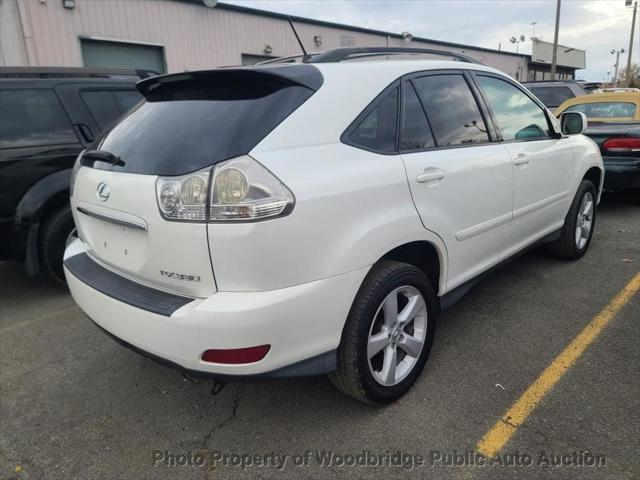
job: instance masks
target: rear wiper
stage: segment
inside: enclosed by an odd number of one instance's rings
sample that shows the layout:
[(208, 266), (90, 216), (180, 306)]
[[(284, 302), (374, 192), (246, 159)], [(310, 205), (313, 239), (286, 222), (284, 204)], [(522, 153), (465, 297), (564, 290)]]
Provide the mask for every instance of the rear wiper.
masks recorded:
[(81, 159), (95, 162), (96, 161), (104, 162), (116, 166), (124, 166), (125, 162), (118, 156), (106, 151), (102, 150), (86, 150)]

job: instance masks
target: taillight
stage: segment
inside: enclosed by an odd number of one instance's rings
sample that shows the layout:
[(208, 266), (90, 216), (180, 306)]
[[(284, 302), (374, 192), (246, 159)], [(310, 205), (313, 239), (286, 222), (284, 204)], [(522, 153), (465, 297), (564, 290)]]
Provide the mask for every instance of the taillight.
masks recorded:
[(270, 349), (270, 345), (263, 345), (253, 347), (234, 349), (215, 349), (207, 350), (203, 353), (202, 358), (203, 361), (211, 363), (232, 364), (242, 364), (253, 363), (263, 359)]
[(178, 177), (158, 177), (156, 184), (156, 189), (157, 199), (161, 215), (167, 220), (201, 222), (206, 221), (207, 217), (207, 200), (208, 184), (210, 175), (209, 168), (205, 171), (202, 171), (187, 175)]
[(294, 204), (293, 194), (282, 182), (258, 162), (247, 155), (215, 164), (212, 175), (211, 168), (179, 177), (158, 177), (156, 184), (156, 191), (159, 210), (164, 219), (175, 221), (207, 222), (236, 222), (260, 220), (282, 216), (290, 212)]
[(219, 163), (214, 168), (211, 194), (210, 215), (209, 220), (215, 222), (260, 220), (285, 215), (289, 212), (293, 206), (294, 200), (293, 195), (283, 183), (263, 166), (248, 156), (244, 156)]
[(76, 159), (74, 163), (70, 177), (70, 196), (73, 197), (75, 182), (76, 177), (79, 170), (81, 166), (80, 161), (80, 160), (83, 155), (85, 151), (86, 150), (82, 150)]
[(624, 152), (640, 152), (640, 138), (624, 137), (618, 138), (611, 138), (607, 140), (603, 143), (602, 147), (604, 151), (619, 153)]

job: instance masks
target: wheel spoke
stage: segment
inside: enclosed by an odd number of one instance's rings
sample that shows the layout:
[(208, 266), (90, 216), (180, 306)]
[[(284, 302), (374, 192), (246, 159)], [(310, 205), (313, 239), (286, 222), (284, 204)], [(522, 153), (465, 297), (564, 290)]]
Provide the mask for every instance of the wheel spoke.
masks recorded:
[(389, 341), (387, 331), (384, 327), (381, 332), (372, 336), (369, 339), (367, 351), (368, 358), (370, 359), (382, 350), (387, 345)]
[(400, 348), (409, 355), (413, 357), (418, 357), (421, 351), (422, 347), (422, 341), (411, 335), (404, 334), (401, 338), (398, 343), (398, 347)]
[(576, 228), (575, 237), (576, 238), (576, 242), (579, 242), (582, 237), (582, 228), (580, 224), (578, 224)]
[(403, 326), (410, 322), (422, 309), (424, 307), (424, 303), (420, 295), (414, 295), (416, 296), (409, 297), (407, 305), (403, 309), (398, 316), (398, 321), (402, 327)]
[(593, 202), (591, 201), (587, 201), (584, 206), (583, 211), (582, 209), (582, 214), (586, 216), (590, 215), (593, 206)]
[(583, 226), (581, 230), (582, 236), (583, 239), (587, 239), (589, 235), (589, 228), (586, 224), (585, 226)]
[(395, 383), (395, 378), (397, 363), (397, 351), (389, 345), (384, 352), (384, 357), (382, 369), (380, 372), (383, 382), (387, 385), (391, 385)]
[(390, 328), (393, 326), (397, 319), (398, 315), (398, 305), (397, 292), (394, 292), (386, 298), (383, 304), (384, 320), (384, 325)]

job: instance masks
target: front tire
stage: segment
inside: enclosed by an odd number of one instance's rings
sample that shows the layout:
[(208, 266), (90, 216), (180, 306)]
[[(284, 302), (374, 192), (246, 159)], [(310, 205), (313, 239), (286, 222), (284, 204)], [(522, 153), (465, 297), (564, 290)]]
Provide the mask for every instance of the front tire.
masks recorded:
[(383, 261), (373, 267), (365, 279), (355, 299), (345, 325), (338, 353), (337, 370), (328, 376), (333, 384), (344, 393), (363, 402), (380, 405), (391, 403), (401, 397), (413, 386), (423, 369), (429, 354), (435, 331), (435, 294), (429, 280), (422, 271), (411, 265), (401, 262)]
[(593, 234), (595, 226), (597, 207), (597, 197), (596, 190), (592, 182), (588, 180), (582, 180), (577, 191), (570, 208), (561, 231), (561, 235), (559, 239), (549, 244), (548, 251), (554, 256), (571, 260), (575, 260), (583, 256), (589, 247)]

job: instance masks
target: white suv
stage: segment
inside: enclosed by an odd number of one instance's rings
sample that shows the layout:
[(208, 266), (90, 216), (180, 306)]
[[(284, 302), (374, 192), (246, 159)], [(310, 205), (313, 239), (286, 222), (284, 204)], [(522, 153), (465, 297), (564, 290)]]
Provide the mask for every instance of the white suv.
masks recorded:
[(320, 54), (300, 64), (276, 64), (166, 75), (144, 80), (137, 87), (147, 100), (109, 131), (96, 148), (81, 154), (73, 171), (71, 204), (79, 235), (65, 252), (65, 273), (73, 298), (94, 322), (125, 345), (192, 375), (205, 375), (221, 381), (254, 380), (329, 373), (335, 386), (357, 399), (378, 404), (390, 403), (408, 391), (423, 369), (433, 340), (436, 314), (467, 291), (479, 275), (536, 243), (547, 242), (552, 253), (573, 260), (583, 255), (591, 240), (604, 169), (597, 145), (580, 134), (586, 119), (579, 113), (565, 115), (561, 124), (525, 89), (502, 72), (474, 63), (461, 61), (401, 60), (345, 61), (358, 56), (394, 53), (384, 49), (340, 49)]

